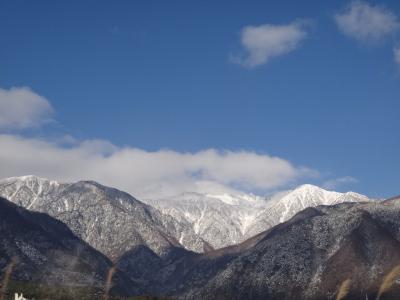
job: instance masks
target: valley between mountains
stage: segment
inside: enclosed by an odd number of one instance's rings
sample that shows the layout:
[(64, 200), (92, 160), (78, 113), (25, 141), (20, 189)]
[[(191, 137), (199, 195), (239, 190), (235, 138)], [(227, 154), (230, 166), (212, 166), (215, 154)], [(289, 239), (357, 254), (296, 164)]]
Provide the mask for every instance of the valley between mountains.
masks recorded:
[[(183, 299), (335, 299), (339, 287), (346, 280), (350, 280), (348, 299), (363, 299), (376, 296), (384, 276), (400, 263), (400, 198), (377, 201), (353, 192), (341, 193), (330, 191), (311, 185), (306, 185), (265, 198), (247, 194), (223, 195), (188, 193), (161, 199), (137, 199), (127, 193), (90, 181), (62, 183), (33, 176), (7, 178), (0, 181), (0, 206), (1, 218), (0, 269), (5, 270), (14, 257), (19, 258), (11, 277), (13, 282), (56, 285), (75, 290), (78, 286), (89, 298), (103, 293), (109, 270), (115, 266), (115, 273), (111, 281), (110, 294), (116, 296), (129, 296), (150, 295)], [(382, 299), (391, 299), (400, 291), (395, 283)]]

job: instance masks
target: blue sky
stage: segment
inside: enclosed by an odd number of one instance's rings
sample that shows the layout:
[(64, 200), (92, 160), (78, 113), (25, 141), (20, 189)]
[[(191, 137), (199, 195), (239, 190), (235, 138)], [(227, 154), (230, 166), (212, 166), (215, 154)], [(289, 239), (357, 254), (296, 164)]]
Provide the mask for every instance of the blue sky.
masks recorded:
[[(264, 185), (252, 182), (270, 177), (254, 178), (239, 174), (231, 181), (219, 180), (226, 170), (217, 176), (210, 169), (206, 179), (222, 184), (261, 193), (309, 182), (340, 190), (352, 190), (372, 196), (384, 197), (399, 194), (400, 136), (400, 58), (398, 64), (394, 54), (400, 43), (399, 29), (400, 3), (396, 1), (349, 2), (345, 1), (308, 1), (300, 5), (297, 1), (119, 1), (0, 1), (0, 87), (5, 91), (25, 87), (51, 104), (50, 121), (32, 126), (3, 126), (2, 133), (7, 138), (15, 137), (22, 141), (40, 140), (54, 145), (55, 141), (67, 137), (74, 141), (54, 147), (70, 149), (95, 139), (119, 149), (137, 148), (151, 154), (167, 148), (176, 153), (197, 153), (206, 149), (224, 150), (278, 157), (290, 163), (299, 172), (275, 185)], [(361, 11), (389, 18), (386, 23), (380, 19), (367, 28), (347, 22), (339, 25), (338, 16), (352, 16), (357, 5), (371, 9)], [(63, 178), (61, 174), (36, 166), (24, 168), (11, 163), (2, 176), (22, 175), (26, 172)], [(267, 36), (273, 33), (286, 35), (286, 39), (269, 40)], [(116, 149), (104, 150), (102, 144), (100, 154), (106, 157)], [(250, 54), (257, 52), (262, 58), (255, 61)], [(0, 161), (10, 161), (4, 151)], [(243, 40), (247, 27), (250, 42)], [(76, 179), (71, 172), (64, 179)], [(253, 172), (264, 172), (256, 168)]]

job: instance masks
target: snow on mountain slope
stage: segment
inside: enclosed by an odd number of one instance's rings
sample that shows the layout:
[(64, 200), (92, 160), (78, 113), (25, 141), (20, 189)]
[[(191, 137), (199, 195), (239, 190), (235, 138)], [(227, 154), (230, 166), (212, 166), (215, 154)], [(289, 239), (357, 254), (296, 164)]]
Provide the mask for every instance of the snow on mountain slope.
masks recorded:
[(164, 199), (151, 199), (143, 200), (148, 204), (156, 207), (164, 213), (170, 215), (180, 222), (188, 222), (192, 227), (195, 233), (197, 234), (215, 249), (238, 243), (243, 240), (244, 233), (258, 210), (264, 205), (264, 201), (260, 199), (252, 199), (255, 201), (249, 202), (242, 198), (226, 195), (219, 196), (205, 195), (197, 193), (184, 193), (175, 197)]
[[(223, 299), (228, 300), (250, 299), (254, 300), (277, 299), (304, 300), (335, 299), (339, 288), (347, 279), (351, 279), (345, 299), (375, 299), (384, 279), (393, 274), (394, 266), (400, 265), (400, 198), (395, 198), (389, 201), (373, 201), (361, 203), (345, 203), (332, 206), (320, 206), (316, 208), (307, 208), (288, 221), (268, 232), (252, 247), (242, 252), (232, 260), (225, 264), (220, 263), (221, 267), (216, 263), (207, 266), (207, 270), (213, 270), (214, 276), (207, 277), (206, 272), (200, 272), (181, 285), (191, 287), (179, 298), (184, 300), (201, 299)], [(398, 299), (400, 294), (400, 286), (394, 283), (381, 299)], [(199, 277), (205, 284), (196, 282)], [(192, 274), (197, 271), (193, 268)]]
[(163, 255), (173, 247), (180, 247), (182, 243), (186, 248), (199, 251), (203, 251), (203, 241), (194, 234), (190, 225), (183, 222), (176, 222), (172, 217), (163, 214), (156, 209), (141, 202), (124, 192), (103, 186), (97, 183), (89, 181), (82, 181), (75, 183), (60, 183), (33, 176), (26, 176), (0, 180), (0, 195), (5, 198), (19, 205), (34, 211), (44, 212), (68, 225), (74, 233), (98, 250), (111, 258), (116, 258), (139, 245), (145, 245), (159, 255)]
[(226, 194), (218, 195), (195, 193), (184, 193), (174, 197), (144, 200), (145, 204), (126, 193), (89, 181), (84, 181), (68, 184), (64, 184), (32, 176), (26, 176), (0, 180), (0, 195), (19, 205), (35, 211), (44, 212), (64, 222), (80, 237), (97, 249), (111, 257), (115, 257), (138, 245), (145, 245), (158, 254), (163, 254), (171, 247), (182, 246), (190, 250), (198, 252), (234, 245), (289, 219), (304, 208), (322, 205), (331, 205), (344, 202), (352, 202), (369, 201), (367, 197), (353, 192), (343, 193), (328, 191), (313, 185), (304, 185), (292, 190), (277, 193), (265, 199), (251, 194)]
[(321, 205), (332, 205), (344, 202), (352, 202), (369, 201), (367, 197), (353, 192), (345, 193), (331, 192), (312, 185), (303, 185), (293, 190), (277, 193), (266, 199), (251, 195), (216, 195), (193, 193), (186, 193), (165, 199), (148, 199), (143, 201), (156, 207), (163, 212), (170, 215), (180, 222), (185, 221), (191, 224), (195, 232), (215, 249), (239, 243), (257, 234), (289, 219), (300, 211), (308, 207), (313, 207)]

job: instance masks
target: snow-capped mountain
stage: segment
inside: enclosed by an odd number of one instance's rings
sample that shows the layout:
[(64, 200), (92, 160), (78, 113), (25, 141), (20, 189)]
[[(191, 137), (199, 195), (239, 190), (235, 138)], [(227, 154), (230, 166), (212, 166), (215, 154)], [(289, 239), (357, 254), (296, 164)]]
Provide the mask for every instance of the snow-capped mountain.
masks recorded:
[(34, 211), (44, 212), (68, 225), (74, 233), (94, 247), (111, 258), (115, 258), (139, 245), (145, 245), (159, 255), (164, 255), (171, 247), (182, 247), (197, 252), (201, 252), (237, 244), (286, 220), (305, 208), (323, 205), (331, 205), (344, 202), (357, 202), (370, 200), (365, 196), (351, 192), (347, 193), (330, 192), (313, 185), (303, 185), (293, 190), (277, 193), (265, 199), (251, 194), (221, 195), (194, 193), (184, 193), (178, 196), (160, 199), (147, 199), (142, 202), (128, 194), (116, 189), (106, 187), (91, 181), (82, 181), (75, 183), (62, 183), (32, 176), (25, 176), (5, 179), (0, 181), (0, 195), (19, 205)]
[(184, 193), (175, 197), (160, 199), (148, 199), (143, 201), (157, 208), (164, 213), (170, 215), (179, 222), (186, 222), (190, 224), (197, 235), (198, 235), (215, 249), (238, 243), (242, 241), (248, 224), (252, 221), (257, 212), (265, 205), (265, 201), (255, 197), (251, 200), (240, 197), (235, 197), (231, 195), (211, 195), (195, 193)]
[[(242, 252), (235, 258), (215, 270), (212, 276), (208, 277), (206, 272), (202, 272), (182, 285), (191, 287), (181, 299), (222, 299), (226, 300), (253, 299), (259, 300), (268, 299), (312, 300), (321, 299), (338, 299), (338, 288), (347, 280), (351, 280), (346, 296), (340, 299), (375, 299), (385, 279), (398, 277), (396, 271), (400, 263), (400, 197), (385, 201), (372, 201), (361, 203), (344, 203), (332, 206), (323, 206), (305, 209), (286, 222), (278, 225), (268, 232), (252, 247)], [(380, 299), (398, 299), (400, 292), (400, 285), (395, 281)], [(197, 277), (204, 281), (201, 285), (196, 282)], [(207, 269), (214, 269), (218, 263), (214, 263)]]
[[(158, 256), (144, 244), (136, 247), (133, 251), (127, 251), (117, 263), (118, 272), (111, 282), (129, 296), (148, 295), (157, 295), (180, 299), (330, 299), (334, 298), (340, 285), (351, 277), (348, 298), (355, 299), (375, 298), (382, 282), (400, 262), (400, 198), (396, 197), (383, 201), (366, 201), (365, 197), (355, 194), (333, 194), (320, 191), (321, 199), (313, 204), (325, 201), (325, 197), (334, 197), (339, 202), (348, 197), (354, 202), (306, 208), (288, 220), (237, 245), (200, 254), (176, 246), (165, 256)], [(44, 214), (33, 213), (0, 198), (0, 228), (2, 232), (0, 269), (4, 269), (12, 256), (18, 256), (20, 261), (13, 272), (13, 278), (36, 278), (38, 282), (60, 282), (59, 278), (72, 285), (81, 284), (91, 287), (96, 284), (100, 287), (112, 262), (89, 247), (78, 238), (63, 224)], [(265, 203), (284, 203), (292, 193), (300, 193), (299, 203), (308, 204), (307, 194), (314, 196), (317, 187), (303, 186), (295, 190), (270, 197)], [(99, 206), (107, 206), (104, 201), (120, 202), (111, 191), (102, 201), (95, 197), (93, 201), (85, 194), (80, 193), (82, 202), (88, 199), (91, 205), (96, 199)], [(41, 197), (23, 202), (23, 191), (30, 197), (29, 189), (23, 184), (19, 187), (20, 201), (29, 206), (34, 199), (31, 209), (43, 201)], [(400, 292), (399, 286), (394, 284), (390, 292), (385, 295), (385, 299), (397, 299)], [(225, 205), (238, 205), (238, 202), (229, 200)], [(13, 185), (9, 181), (2, 188), (9, 188)], [(95, 224), (102, 228), (100, 219)], [(48, 204), (58, 206), (56, 201)], [(43, 185), (42, 194), (47, 189)], [(31, 184), (30, 189), (36, 190)], [(111, 227), (113, 222), (107, 222)]]
[(170, 215), (180, 222), (189, 222), (197, 234), (215, 249), (239, 243), (257, 234), (289, 219), (297, 213), (306, 208), (322, 205), (332, 205), (345, 202), (353, 202), (370, 201), (366, 196), (351, 192), (343, 193), (328, 191), (313, 185), (306, 184), (289, 191), (277, 193), (266, 199), (252, 195), (216, 195), (193, 193), (185, 193), (177, 196), (164, 199), (146, 199), (145, 202), (157, 208), (166, 214)]
[(272, 196), (267, 202), (265, 208), (254, 216), (253, 222), (248, 226), (245, 235), (245, 239), (255, 235), (280, 223), (287, 221), (297, 213), (309, 207), (315, 207), (321, 205), (333, 205), (346, 202), (363, 202), (371, 200), (368, 197), (354, 192), (341, 193), (332, 191), (328, 191), (316, 186), (308, 184), (300, 186), (293, 190), (285, 192), (282, 192)]
[(116, 258), (139, 245), (145, 245), (159, 255), (164, 255), (172, 248), (181, 246), (201, 252), (203, 248), (203, 242), (192, 230), (191, 226), (182, 222), (176, 222), (172, 217), (163, 214), (156, 209), (139, 201), (127, 193), (89, 181), (82, 181), (75, 183), (62, 183), (32, 176), (25, 176), (5, 179), (0, 181), (0, 195), (5, 198), (17, 204), (33, 211), (44, 212), (68, 225), (73, 232), (89, 244), (112, 259)]

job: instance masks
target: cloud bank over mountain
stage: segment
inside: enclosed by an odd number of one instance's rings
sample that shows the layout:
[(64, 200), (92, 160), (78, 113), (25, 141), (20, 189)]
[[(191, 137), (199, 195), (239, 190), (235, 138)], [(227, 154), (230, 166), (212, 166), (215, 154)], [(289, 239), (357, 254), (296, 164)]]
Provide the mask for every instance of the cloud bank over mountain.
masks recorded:
[(308, 168), (296, 166), (284, 159), (263, 153), (241, 150), (236, 151), (212, 149), (206, 149), (191, 153), (180, 152), (167, 149), (148, 151), (135, 147), (119, 147), (106, 140), (87, 140), (79, 141), (69, 136), (59, 139), (27, 137), (22, 134), (1, 133), (1, 129), (7, 128), (6, 131), (19, 130), (39, 126), (47, 122), (53, 113), (53, 108), (47, 99), (27, 88), (0, 89), (0, 143), (1, 147), (0, 156), (1, 167), (0, 178), (30, 174), (65, 181), (73, 181), (87, 179), (93, 180), (125, 190), (137, 196), (145, 197), (174, 195), (186, 191), (197, 191), (215, 193), (238, 192), (238, 190), (255, 191), (266, 191), (286, 186), (302, 177), (315, 176), (317, 172)]
[(64, 181), (73, 181), (83, 179), (91, 179), (126, 190), (137, 196), (145, 197), (176, 194), (185, 191), (198, 191), (214, 193), (229, 192), (233, 189), (256, 190), (268, 190), (283, 187), (296, 180), (305, 177), (315, 175), (316, 171), (303, 167), (298, 167), (281, 158), (249, 151), (219, 151), (215, 149), (209, 149), (191, 153), (185, 153), (169, 150), (161, 150), (152, 152), (137, 148), (129, 147), (117, 147), (106, 141), (96, 140), (87, 140), (67, 147), (51, 141), (4, 134), (0, 136), (1, 149), (0, 156), (1, 166), (0, 177), (5, 177), (32, 174)]

